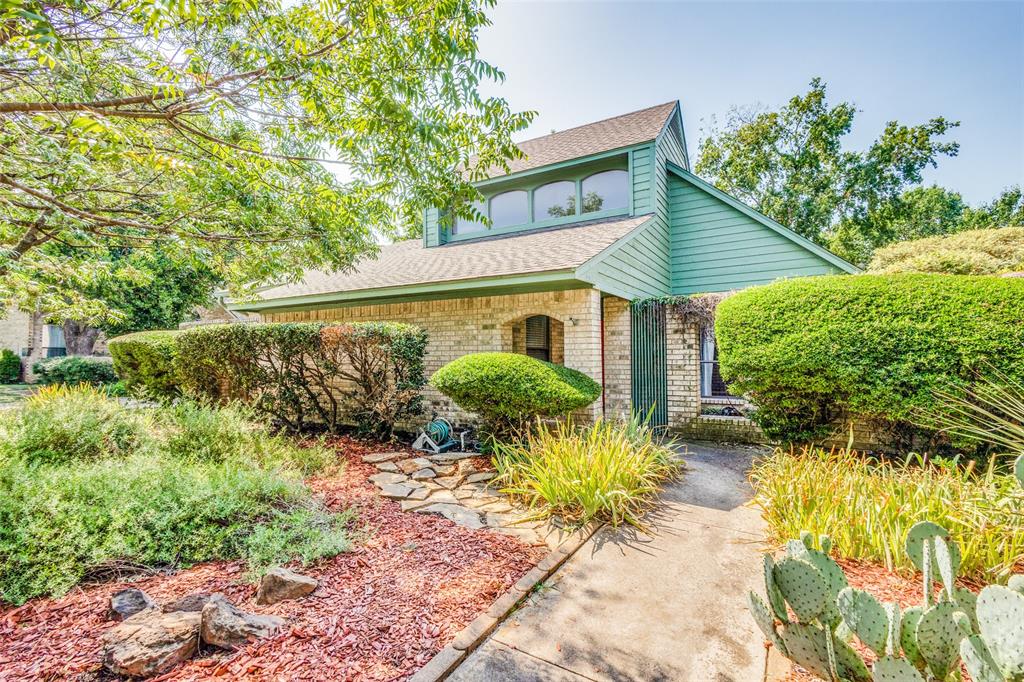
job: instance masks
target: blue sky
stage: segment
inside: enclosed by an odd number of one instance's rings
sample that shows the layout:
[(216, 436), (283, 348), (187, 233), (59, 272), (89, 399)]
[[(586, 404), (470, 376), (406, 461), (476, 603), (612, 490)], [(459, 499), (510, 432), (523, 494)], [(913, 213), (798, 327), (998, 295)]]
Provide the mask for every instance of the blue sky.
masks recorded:
[(959, 157), (944, 159), (925, 179), (960, 192), (973, 204), (991, 199), (1005, 186), (1024, 183), (1024, 0), (1016, 2), (599, 2), (500, 2), (480, 40), (483, 57), (506, 72), (506, 83), (485, 89), (508, 99), (514, 108), (539, 111), (533, 126), (523, 139), (675, 99), (681, 100), (690, 152), (694, 157), (702, 128), (716, 115), (721, 122), (732, 105), (761, 104), (776, 108), (793, 95), (805, 92), (811, 77), (820, 76), (829, 84), (830, 102), (852, 101), (861, 109), (848, 140), (852, 148), (865, 148), (891, 119), (912, 125), (940, 115), (962, 122), (950, 137), (961, 143)]

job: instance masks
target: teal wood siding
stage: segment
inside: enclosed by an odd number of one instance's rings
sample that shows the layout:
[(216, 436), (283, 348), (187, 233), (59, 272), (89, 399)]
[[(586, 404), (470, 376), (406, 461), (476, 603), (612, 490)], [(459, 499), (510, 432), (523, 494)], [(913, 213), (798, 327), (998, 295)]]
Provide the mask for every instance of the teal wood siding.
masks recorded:
[(429, 247), (432, 246), (437, 246), (444, 243), (444, 236), (441, 232), (440, 225), (440, 211), (435, 208), (426, 209), (425, 216), (424, 231), (425, 245)]
[(672, 294), (687, 294), (722, 291), (767, 283), (782, 277), (842, 273), (841, 269), (790, 238), (761, 223), (698, 186), (674, 174), (669, 174), (669, 189), (672, 283)]
[(671, 272), (669, 268), (669, 244), (667, 232), (661, 222), (654, 216), (649, 220), (601, 254), (577, 270), (577, 278), (589, 282), (602, 291), (628, 300), (667, 295), (671, 290)]
[(688, 162), (681, 133), (682, 129), (681, 124), (678, 119), (680, 113), (676, 112), (673, 116), (661, 137), (659, 138), (658, 145), (663, 148), (667, 159), (672, 162), (684, 168), (688, 168)]
[(630, 165), (632, 174), (632, 215), (641, 215), (651, 212), (653, 207), (652, 192), (652, 180), (654, 176), (653, 159), (653, 145), (631, 151)]

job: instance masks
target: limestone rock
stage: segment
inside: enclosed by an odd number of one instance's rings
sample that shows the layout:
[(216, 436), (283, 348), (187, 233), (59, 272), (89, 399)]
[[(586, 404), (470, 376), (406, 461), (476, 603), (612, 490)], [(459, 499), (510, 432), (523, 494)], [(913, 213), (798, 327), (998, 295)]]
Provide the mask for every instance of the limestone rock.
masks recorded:
[(222, 600), (226, 599), (222, 593), (197, 592), (187, 595), (163, 606), (164, 613), (175, 612), (201, 612), (207, 603), (217, 600)]
[(376, 468), (382, 472), (393, 473), (398, 473), (399, 469), (395, 463), (390, 461), (375, 464)]
[(462, 460), (457, 462), (457, 470), (460, 475), (466, 476), (477, 473), (480, 470), (469, 460)]
[(454, 475), (447, 477), (439, 477), (434, 479), (434, 482), (448, 489), (453, 489), (459, 486), (464, 477), (460, 475)]
[(148, 677), (168, 671), (179, 663), (190, 658), (197, 651), (202, 614), (195, 612), (180, 612), (164, 613), (158, 609), (146, 609), (108, 630), (102, 637), (104, 666), (115, 674), (133, 677)]
[(415, 510), (419, 513), (429, 513), (441, 515), (459, 525), (474, 529), (479, 529), (485, 527), (481, 514), (458, 504), (435, 503), (425, 507)]
[(466, 479), (466, 483), (478, 483), (490, 481), (496, 476), (496, 472), (480, 472), (471, 474)]
[(475, 452), (468, 452), (450, 451), (431, 456), (430, 457), (431, 460), (439, 464), (450, 464), (459, 460), (480, 456), (480, 454)]
[(431, 490), (425, 487), (412, 489), (405, 499), (417, 501), (427, 499), (431, 494)]
[(118, 591), (111, 596), (107, 613), (107, 620), (122, 621), (146, 609), (153, 608), (158, 605), (146, 593), (141, 590), (133, 588), (129, 588)]
[(411, 478), (419, 481), (432, 479), (436, 477), (436, 474), (434, 470), (430, 468), (424, 468), (414, 472), (411, 476)]
[(232, 649), (244, 646), (251, 642), (271, 635), (278, 631), (285, 621), (280, 617), (258, 615), (245, 612), (225, 600), (215, 599), (207, 603), (202, 609), (201, 628), (201, 637), (205, 643), (225, 649)]
[(391, 484), (397, 484), (405, 482), (407, 478), (404, 474), (398, 473), (392, 473), (382, 472), (369, 477), (369, 481), (379, 486)]
[(295, 599), (309, 594), (315, 590), (318, 584), (316, 580), (310, 577), (302, 575), (281, 567), (269, 569), (260, 582), (256, 597), (256, 603), (261, 605), (272, 604), (288, 599)]
[(398, 499), (398, 500), (407, 498), (414, 489), (408, 486), (399, 484), (386, 484), (381, 487), (381, 495), (390, 499)]
[(403, 473), (410, 474), (422, 469), (431, 467), (432, 465), (431, 461), (422, 457), (407, 459), (396, 462), (398, 467)]
[(375, 453), (363, 456), (362, 461), (366, 463), (370, 463), (374, 464), (382, 462), (389, 461), (407, 456), (407, 453), (403, 452), (383, 452), (379, 453)]

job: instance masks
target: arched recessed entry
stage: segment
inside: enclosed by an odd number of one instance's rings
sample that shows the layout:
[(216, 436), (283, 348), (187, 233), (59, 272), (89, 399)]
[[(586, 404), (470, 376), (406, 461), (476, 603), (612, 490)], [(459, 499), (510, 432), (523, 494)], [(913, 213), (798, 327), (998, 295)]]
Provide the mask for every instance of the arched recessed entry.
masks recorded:
[(510, 346), (505, 349), (515, 353), (524, 354), (542, 360), (558, 364), (564, 364), (564, 324), (556, 318), (542, 314), (532, 314), (517, 318), (506, 323), (509, 331), (507, 338)]

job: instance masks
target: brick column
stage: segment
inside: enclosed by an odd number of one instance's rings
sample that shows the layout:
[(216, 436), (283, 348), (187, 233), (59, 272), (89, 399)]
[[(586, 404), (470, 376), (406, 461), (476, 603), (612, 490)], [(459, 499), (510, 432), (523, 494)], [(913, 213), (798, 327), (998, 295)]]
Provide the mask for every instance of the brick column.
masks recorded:
[(695, 323), (682, 320), (670, 307), (666, 322), (667, 370), (668, 392), (668, 425), (674, 427), (678, 427), (697, 417), (700, 412), (700, 342), (699, 326)]
[[(601, 293), (595, 289), (583, 290), (578, 303), (564, 324), (565, 348), (565, 366), (583, 372), (600, 383), (602, 378), (601, 337)], [(576, 413), (579, 418), (591, 421), (597, 419), (601, 414), (601, 400), (599, 399), (591, 405)]]
[(606, 418), (628, 418), (631, 410), (631, 328), (630, 305), (627, 300), (612, 296), (608, 296), (603, 299), (604, 320), (604, 402)]

